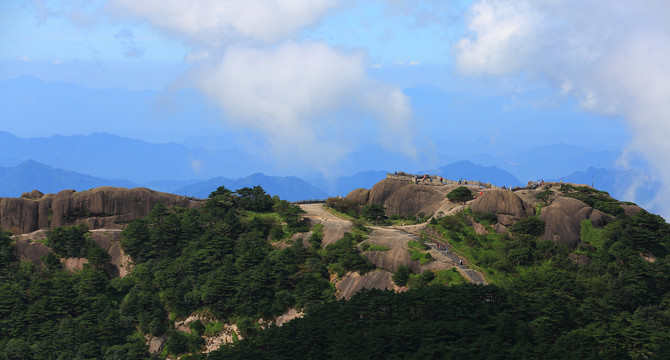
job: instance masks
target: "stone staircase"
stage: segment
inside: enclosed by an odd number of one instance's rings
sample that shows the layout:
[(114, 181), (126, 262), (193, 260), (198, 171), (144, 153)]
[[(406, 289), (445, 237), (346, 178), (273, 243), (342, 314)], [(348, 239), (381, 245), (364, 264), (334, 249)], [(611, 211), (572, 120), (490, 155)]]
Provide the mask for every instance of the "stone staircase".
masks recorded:
[[(424, 232), (425, 232), (429, 240), (426, 244), (432, 249), (445, 256), (452, 261), (461, 275), (474, 284), (487, 284), (487, 283), (482, 273), (470, 268), (467, 264), (467, 259), (460, 257), (451, 251), (447, 242), (438, 234), (433, 230), (427, 227)], [(439, 242), (440, 246), (437, 246)]]

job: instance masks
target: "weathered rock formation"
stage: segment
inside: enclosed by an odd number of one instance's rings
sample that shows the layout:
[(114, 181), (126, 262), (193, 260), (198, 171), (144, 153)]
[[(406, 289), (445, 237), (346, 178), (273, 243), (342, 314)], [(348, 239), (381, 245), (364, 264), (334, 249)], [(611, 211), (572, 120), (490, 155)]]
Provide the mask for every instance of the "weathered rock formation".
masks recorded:
[(45, 195), (41, 192), (37, 190), (33, 190), (30, 192), (22, 193), (21, 198), (23, 198), (31, 200), (38, 200), (44, 196)]
[(395, 272), (399, 266), (404, 265), (411, 269), (413, 273), (421, 273), (421, 266), (419, 261), (411, 261), (411, 255), (406, 247), (405, 249), (393, 249), (386, 251), (370, 251), (363, 254), (374, 263), (376, 267), (386, 270), (390, 272)]
[(14, 253), (17, 258), (22, 261), (31, 261), (34, 263), (39, 265), (43, 263), (41, 257), (53, 251), (52, 249), (40, 242), (32, 241), (29, 239), (20, 239), (15, 242), (14, 249)]
[(89, 191), (77, 192), (73, 190), (65, 190), (55, 194), (42, 195), (38, 190), (23, 194), (21, 198), (6, 198), (0, 199), (0, 228), (9, 230), (16, 234), (23, 234), (42, 229), (67, 225), (86, 224), (90, 229), (105, 228), (123, 228), (124, 224), (138, 218), (145, 217), (155, 205), (178, 206), (190, 208), (199, 206), (200, 201), (194, 201), (182, 196), (154, 191), (146, 188), (138, 188), (132, 189), (108, 187), (100, 187)]
[[(120, 230), (105, 229), (107, 230), (96, 230), (89, 232), (91, 239), (102, 248), (110, 255), (110, 262), (106, 270), (111, 277), (123, 277), (129, 273), (131, 269), (131, 260), (129, 256), (124, 253), (119, 242), (122, 234)], [(14, 248), (14, 253), (16, 257), (22, 261), (31, 261), (39, 266), (43, 266), (42, 256), (50, 252), (53, 252), (51, 248), (41, 242), (46, 239), (47, 235), (44, 230), (39, 230), (32, 233), (17, 236)], [(61, 260), (64, 268), (73, 272), (80, 271), (88, 261), (86, 258), (66, 258)]]
[(391, 179), (384, 179), (373, 186), (371, 190), (361, 189), (354, 190), (347, 195), (346, 199), (363, 204), (382, 204), (387, 208), (388, 214), (415, 215), (422, 212), (428, 215), (435, 213), (441, 203), (445, 201), (445, 197), (448, 190), (449, 186), (438, 187), (434, 186), (417, 185), (410, 182)]
[(370, 190), (371, 189), (360, 188), (358, 189), (352, 190), (346, 197), (347, 200), (349, 200), (362, 204), (367, 204), (369, 200)]
[(621, 206), (624, 210), (625, 215), (631, 217), (637, 215), (642, 209), (642, 208), (636, 205), (634, 205), (622, 204)]
[(590, 219), (594, 227), (602, 227), (611, 221), (611, 217), (604, 213), (587, 205), (583, 202), (574, 198), (558, 197), (548, 206), (541, 210), (540, 217), (545, 223), (545, 231), (543, 239), (552, 241), (571, 246), (576, 246), (580, 240), (581, 220)]
[(487, 190), (480, 196), (471, 202), (470, 206), (471, 210), (477, 212), (492, 212), (497, 214), (499, 223), (506, 226), (510, 226), (520, 219), (533, 215), (535, 211), (532, 205), (524, 201), (512, 191), (504, 190)]
[(390, 272), (378, 269), (361, 276), (359, 273), (348, 273), (341, 281), (337, 283), (336, 287), (338, 291), (337, 296), (341, 299), (348, 299), (363, 288), (370, 289), (387, 289), (391, 290), (396, 288), (391, 278), (392, 274)]

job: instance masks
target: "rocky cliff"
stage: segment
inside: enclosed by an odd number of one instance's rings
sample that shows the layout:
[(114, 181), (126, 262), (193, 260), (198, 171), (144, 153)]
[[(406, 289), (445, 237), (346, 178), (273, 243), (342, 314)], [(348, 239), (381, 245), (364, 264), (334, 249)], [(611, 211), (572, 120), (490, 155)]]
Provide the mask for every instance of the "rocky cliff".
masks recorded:
[(199, 206), (200, 201), (195, 201), (182, 196), (159, 192), (144, 188), (136, 188), (132, 189), (108, 187), (102, 187), (80, 192), (72, 190), (64, 190), (56, 194), (43, 194), (35, 190), (29, 193), (24, 193), (21, 198), (0, 198), (0, 228), (11, 231), (15, 234), (23, 234), (46, 228), (69, 225), (86, 224), (90, 229), (107, 228), (123, 228), (125, 224), (135, 219), (146, 216), (155, 205), (178, 206), (189, 208)]
[(456, 186), (433, 186), (421, 184), (419, 185), (404, 181), (389, 179), (384, 179), (373, 186), (373, 189), (357, 189), (348, 194), (346, 199), (365, 204), (383, 204), (387, 209), (389, 214), (411, 215), (415, 215), (419, 213), (430, 215), (436, 212), (440, 207), (441, 203), (447, 201), (445, 195)]
[[(612, 217), (575, 198), (567, 197), (560, 191), (562, 184), (556, 183), (546, 183), (541, 188), (516, 190), (488, 189), (467, 185), (476, 197), (464, 204), (451, 203), (445, 195), (458, 186), (452, 185), (420, 184), (391, 179), (384, 179), (376, 184), (370, 189), (356, 189), (347, 195), (347, 199), (363, 204), (381, 204), (387, 208), (387, 214), (415, 215), (422, 212), (427, 215), (434, 215), (441, 211), (445, 215), (451, 215), (468, 207), (474, 212), (495, 212), (498, 223), (493, 225), (494, 230), (503, 233), (521, 219), (536, 215), (536, 208), (541, 209), (539, 217), (546, 224), (543, 239), (576, 247), (580, 240), (581, 221), (589, 219), (595, 227), (600, 228), (612, 221)], [(619, 203), (628, 216), (633, 215), (641, 210), (638, 206)], [(545, 201), (540, 200), (537, 195), (543, 192), (550, 192)], [(482, 228), (480, 224), (470, 221), (470, 225), (479, 233), (478, 228)], [(571, 184), (571, 186), (585, 186)]]

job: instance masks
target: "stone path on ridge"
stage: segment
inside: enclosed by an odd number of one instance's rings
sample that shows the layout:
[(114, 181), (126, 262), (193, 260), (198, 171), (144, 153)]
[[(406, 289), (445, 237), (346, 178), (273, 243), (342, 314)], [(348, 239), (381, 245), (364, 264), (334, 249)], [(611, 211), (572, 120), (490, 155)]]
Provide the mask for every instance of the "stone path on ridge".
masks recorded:
[[(338, 240), (347, 232), (351, 229), (352, 223), (333, 214), (324, 209), (321, 203), (314, 204), (304, 204), (299, 206), (307, 213), (303, 216), (315, 222), (323, 224), (324, 238), (322, 242), (323, 247)], [(426, 224), (418, 224), (416, 225), (394, 226), (369, 226), (372, 230), (369, 238), (383, 238), (387, 244), (405, 244), (411, 240), (420, 240), (420, 233), (426, 229)], [(452, 264), (465, 279), (476, 284), (486, 284), (484, 277), (478, 272), (470, 268), (466, 264), (466, 259), (462, 259), (452, 252), (443, 248), (438, 248), (435, 241), (439, 241), (444, 245), (445, 239), (436, 239), (435, 235), (428, 234), (431, 241), (425, 242), (429, 247), (443, 257), (442, 261)], [(463, 265), (459, 267), (460, 260), (463, 260)]]

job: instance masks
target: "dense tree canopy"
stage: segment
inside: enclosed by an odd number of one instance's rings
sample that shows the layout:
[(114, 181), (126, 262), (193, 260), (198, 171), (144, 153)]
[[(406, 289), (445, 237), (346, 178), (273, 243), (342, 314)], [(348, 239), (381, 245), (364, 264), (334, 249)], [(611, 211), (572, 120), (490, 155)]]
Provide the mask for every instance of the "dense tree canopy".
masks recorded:
[[(129, 223), (120, 243), (135, 265), (125, 278), (110, 278), (107, 253), (93, 242), (84, 226), (51, 229), (45, 242), (55, 251), (44, 256), (44, 267), (15, 259), (10, 234), (0, 231), (0, 358), (7, 359), (137, 359), (150, 358), (145, 336), (165, 337), (164, 349), (156, 357), (182, 354), (183, 359), (290, 358), (355, 358), (378, 359), (410, 358), (573, 359), (668, 359), (670, 351), (670, 227), (661, 217), (641, 211), (633, 217), (620, 214), (606, 194), (570, 189), (575, 197), (594, 196), (616, 215), (608, 226), (596, 229), (588, 219), (581, 223), (581, 241), (575, 249), (540, 239), (543, 225), (536, 216), (516, 223), (510, 235), (491, 231), (481, 236), (467, 223), (477, 220), (490, 229), (496, 214), (463, 212), (434, 221), (430, 227), (445, 238), (453, 248), (483, 270), (494, 285), (428, 285), (441, 274), (428, 271), (413, 275), (408, 267), (400, 267), (392, 277), (396, 285), (412, 287), (408, 292), (363, 291), (348, 301), (335, 301), (335, 288), (329, 280), (353, 270), (362, 274), (375, 268), (360, 252), (365, 232), (360, 219), (343, 238), (322, 248), (323, 229), (317, 225), (306, 242), (290, 240), (292, 233), (309, 230), (299, 207), (270, 196), (257, 187), (234, 192), (221, 187), (198, 209), (155, 207), (146, 218)], [(198, 353), (203, 349), (203, 335), (216, 335), (224, 323), (236, 323), (243, 339), (208, 355)], [(262, 330), (259, 319), (270, 320), (293, 307), (307, 312), (303, 318)], [(85, 256), (89, 262), (80, 272), (64, 271), (60, 258)], [(204, 317), (190, 324), (191, 333), (175, 330), (175, 322), (195, 314)]]

